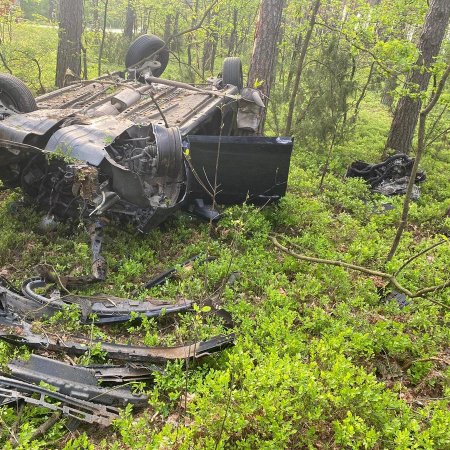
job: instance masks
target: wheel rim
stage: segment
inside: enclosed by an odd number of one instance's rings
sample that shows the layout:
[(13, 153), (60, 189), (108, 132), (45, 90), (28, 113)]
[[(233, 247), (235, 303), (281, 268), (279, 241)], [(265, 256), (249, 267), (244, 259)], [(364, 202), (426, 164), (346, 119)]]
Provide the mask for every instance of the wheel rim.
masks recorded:
[(19, 112), (19, 107), (17, 103), (6, 91), (0, 90), (0, 101), (6, 108), (11, 110), (15, 112)]

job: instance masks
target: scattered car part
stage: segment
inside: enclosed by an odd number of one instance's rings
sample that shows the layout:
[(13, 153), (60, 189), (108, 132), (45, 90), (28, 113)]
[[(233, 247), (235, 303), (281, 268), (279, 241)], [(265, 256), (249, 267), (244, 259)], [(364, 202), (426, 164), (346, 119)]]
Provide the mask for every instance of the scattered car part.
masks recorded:
[[(162, 285), (166, 281), (174, 277), (174, 276), (178, 271), (178, 267), (173, 267), (158, 275), (146, 283), (144, 286), (147, 289), (157, 286)], [(202, 264), (213, 261), (217, 258), (215, 257), (208, 257), (202, 258), (202, 255), (196, 255), (186, 260), (179, 265), (182, 267), (187, 267), (193, 263), (193, 262), (198, 261)]]
[[(68, 276), (56, 274), (52, 266), (45, 264), (40, 264), (36, 266), (36, 270), (41, 278), (47, 282), (54, 283), (60, 288), (62, 288), (66, 291), (83, 287), (90, 284), (106, 280), (107, 268), (106, 262), (101, 254), (103, 239), (103, 231), (104, 223), (100, 218), (94, 222), (90, 224), (89, 231), (91, 242), (92, 266), (90, 275), (84, 276)], [(44, 219), (48, 219), (47, 215)]]
[(55, 291), (49, 298), (35, 292), (37, 290), (48, 286), (45, 280), (38, 278), (34, 278), (24, 282), (22, 288), (22, 296), (0, 285), (0, 310), (10, 313), (14, 313), (28, 320), (32, 320), (46, 316), (50, 317), (59, 311), (63, 310), (66, 305), (75, 304), (79, 306), (82, 313), (82, 318), (84, 322), (103, 324), (129, 321), (134, 315), (143, 315), (147, 317), (154, 317), (164, 314), (186, 311), (192, 309), (193, 301), (181, 300), (174, 303), (166, 301), (152, 299), (143, 301), (119, 298), (111, 295), (98, 295), (93, 298), (69, 294), (62, 297), (60, 291)]
[[(387, 196), (398, 195), (402, 195), (406, 194), (408, 184), (414, 162), (414, 159), (404, 154), (397, 154), (388, 158), (384, 162), (377, 164), (371, 164), (361, 161), (356, 161), (348, 168), (346, 177), (360, 177), (367, 181), (370, 185), (373, 192), (379, 193)], [(423, 171), (418, 171), (415, 181), (417, 183), (425, 182), (426, 176)], [(418, 185), (414, 187), (411, 197), (414, 201), (419, 198), (420, 192)]]
[(65, 340), (61, 336), (50, 333), (40, 335), (33, 332), (30, 324), (11, 314), (2, 314), (0, 318), (0, 339), (12, 345), (25, 345), (33, 349), (39, 349), (48, 351), (63, 352), (71, 355), (80, 356), (89, 351), (90, 346), (99, 344), (106, 357), (113, 360), (147, 363), (164, 364), (170, 361), (184, 359), (199, 359), (234, 345), (235, 335), (217, 336), (206, 341), (202, 341), (191, 344), (172, 347), (150, 347), (111, 343), (75, 337)]
[(241, 97), (238, 102), (239, 104), (237, 116), (237, 128), (242, 131), (255, 133), (257, 132), (262, 112), (265, 107), (263, 100), (261, 98), (258, 90), (250, 88), (244, 88), (241, 92)]
[(148, 396), (137, 394), (133, 394), (131, 390), (124, 388), (118, 388), (110, 389), (98, 386), (98, 381), (93, 370), (80, 366), (75, 366), (67, 364), (63, 362), (36, 355), (31, 355), (29, 361), (17, 360), (11, 361), (8, 365), (13, 377), (20, 380), (38, 385), (43, 380), (48, 384), (55, 388), (60, 393), (70, 397), (101, 404), (109, 406), (119, 406), (123, 407), (129, 404), (136, 406), (145, 406), (148, 401)]
[[(218, 204), (238, 204), (246, 201), (258, 204), (266, 204), (275, 202), (286, 194), (291, 152), (293, 143), (291, 139), (256, 136), (198, 136), (192, 135), (187, 138), (189, 145), (190, 161), (195, 169), (197, 175), (191, 184), (190, 197), (203, 199), (207, 202), (211, 202), (213, 195)], [(208, 192), (203, 186), (208, 186)]]
[(407, 300), (407, 296), (405, 294), (394, 289), (390, 292), (386, 294), (385, 290), (380, 290), (380, 299), (384, 302), (388, 303), (389, 302), (395, 301), (401, 309), (409, 305), (411, 303)]
[[(119, 409), (109, 406), (98, 404), (75, 398), (26, 382), (3, 376), (0, 376), (0, 405), (22, 400), (27, 403), (46, 408), (55, 411), (60, 411), (66, 416), (92, 424), (96, 423), (103, 426), (107, 426), (111, 425), (112, 421), (119, 418)], [(60, 403), (50, 403), (47, 399), (52, 399)], [(32, 394), (37, 394), (39, 398), (34, 398)]]
[(96, 220), (91, 226), (90, 232), (91, 240), (92, 264), (92, 274), (93, 280), (97, 281), (102, 281), (106, 279), (106, 262), (101, 253), (102, 246), (103, 240), (103, 229), (104, 223), (100, 220)]

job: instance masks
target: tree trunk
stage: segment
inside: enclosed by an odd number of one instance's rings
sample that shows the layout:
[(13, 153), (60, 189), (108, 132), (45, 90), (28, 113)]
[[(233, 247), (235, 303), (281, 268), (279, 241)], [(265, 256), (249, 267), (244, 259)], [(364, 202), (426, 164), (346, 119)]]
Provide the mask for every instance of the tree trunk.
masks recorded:
[(67, 70), (71, 71), (78, 78), (81, 72), (81, 41), (83, 18), (83, 0), (60, 0), (59, 5), (59, 37), (57, 59), (56, 76), (55, 83), (59, 88), (65, 85)]
[(208, 34), (206, 42), (204, 43), (202, 61), (202, 75), (205, 79), (205, 72), (210, 71), (212, 76), (214, 70), (214, 66), (215, 58), (219, 36), (217, 30), (218, 25), (217, 20), (217, 14), (214, 12), (210, 12), (207, 19), (211, 28), (208, 30)]
[(386, 147), (396, 150), (399, 153), (408, 153), (411, 148), (415, 129), (417, 124), (421, 103), (420, 95), (415, 95), (427, 90), (431, 75), (430, 68), (439, 52), (450, 17), (450, 0), (430, 0), (429, 8), (421, 34), (419, 44), (419, 49), (420, 55), (415, 67), (408, 77), (407, 84), (412, 86), (411, 91), (413, 95), (402, 97), (399, 101), (395, 111)]
[(394, 98), (393, 93), (397, 86), (397, 77), (394, 75), (390, 75), (384, 83), (383, 88), (381, 95), (381, 103), (388, 107), (390, 113), (393, 114), (394, 112)]
[(287, 96), (291, 92), (291, 88), (292, 80), (294, 76), (296, 67), (295, 61), (297, 61), (298, 56), (302, 46), (303, 36), (300, 32), (295, 39), (295, 43), (294, 48), (291, 55), (291, 62), (289, 68), (288, 74), (287, 81), (284, 88), (284, 95)]
[(289, 103), (287, 119), (286, 120), (286, 126), (285, 135), (290, 135), (291, 131), (294, 110), (295, 108), (296, 97), (300, 86), (301, 77), (303, 70), (304, 62), (313, 30), (316, 22), (316, 17), (320, 6), (321, 0), (316, 0), (312, 11), (307, 32), (305, 37), (300, 55), (298, 62), (296, 76), (295, 75), (294, 85), (292, 89)]
[[(260, 5), (256, 27), (253, 51), (248, 77), (248, 85), (251, 89), (256, 86), (260, 89), (263, 95), (264, 101), (267, 106), (275, 71), (275, 66), (278, 49), (281, 22), (284, 5), (284, 0), (262, 0)], [(262, 136), (263, 132), (266, 114), (266, 109), (264, 109), (258, 131)]]
[[(195, 81), (195, 73), (192, 68), (193, 64), (193, 41), (194, 39), (192, 33), (189, 33), (187, 37), (188, 42), (187, 49), (187, 62), (189, 74), (188, 75), (188, 81), (193, 82)], [(194, 13), (191, 19), (191, 27), (195, 26), (197, 16), (199, 7), (199, 1), (195, 0), (194, 7)]]
[[(179, 53), (181, 50), (181, 38), (180, 36), (176, 36), (171, 42), (171, 49)], [(179, 22), (180, 12), (177, 11), (175, 15), (173, 27), (173, 33), (175, 34), (179, 32)]]
[(55, 20), (56, 6), (56, 0), (49, 0), (48, 9), (48, 19), (51, 20)]
[[(172, 26), (173, 16), (170, 14), (168, 14), (165, 19), (164, 34), (163, 40), (167, 43), (172, 34)], [(170, 49), (170, 44), (168, 44), (168, 48)]]
[(98, 32), (100, 27), (99, 20), (99, 0), (92, 0), (92, 7), (93, 11), (92, 24), (93, 31)]
[(420, 119), (419, 120), (418, 145), (417, 151), (404, 200), (401, 219), (397, 229), (396, 235), (392, 244), (391, 248), (387, 257), (386, 262), (390, 262), (395, 254), (400, 242), (404, 230), (407, 224), (411, 196), (421, 158), (426, 146), (425, 138), (426, 138), (425, 130), (427, 117), (436, 105), (444, 89), (446, 82), (450, 75), (450, 65), (449, 65), (440, 81), (427, 106), (423, 110), (419, 112)]
[(132, 40), (135, 27), (136, 15), (135, 10), (131, 2), (131, 0), (128, 0), (128, 3), (126, 13), (126, 20), (124, 30), (124, 36), (127, 40), (131, 41)]
[(102, 37), (100, 45), (98, 60), (98, 76), (101, 76), (102, 68), (102, 60), (103, 56), (104, 46), (106, 35), (107, 20), (109, 0), (104, 0), (104, 9), (103, 20), (102, 33)]
[(237, 41), (238, 19), (238, 8), (233, 8), (233, 21), (232, 19), (233, 26), (232, 31), (230, 34), (228, 45), (228, 52), (227, 54), (229, 57), (234, 55), (236, 47)]

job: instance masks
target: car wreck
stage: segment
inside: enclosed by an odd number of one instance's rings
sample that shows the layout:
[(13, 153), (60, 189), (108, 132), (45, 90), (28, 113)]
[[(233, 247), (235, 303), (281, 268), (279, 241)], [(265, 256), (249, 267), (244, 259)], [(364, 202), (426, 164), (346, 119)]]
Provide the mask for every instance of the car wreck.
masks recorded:
[(163, 41), (152, 35), (142, 35), (131, 45), (125, 59), (126, 70), (92, 80), (77, 82), (34, 99), (24, 83), (9, 75), (0, 74), (0, 178), (6, 188), (20, 188), (46, 215), (48, 223), (53, 217), (61, 219), (74, 218), (92, 219), (103, 217), (131, 221), (139, 231), (145, 232), (158, 225), (180, 208), (213, 220), (219, 214), (212, 210), (212, 205), (248, 202), (267, 204), (285, 195), (293, 139), (255, 136), (263, 103), (256, 89), (243, 88), (242, 67), (240, 58), (226, 58), (220, 75), (204, 85), (194, 85), (159, 78), (168, 64), (168, 51)]
[[(161, 371), (167, 362), (177, 360), (196, 360), (233, 345), (235, 337), (233, 333), (215, 336), (205, 340), (172, 347), (157, 347), (94, 340), (78, 335), (59, 335), (47, 330), (37, 331), (31, 323), (64, 311), (68, 304), (79, 310), (81, 323), (104, 325), (195, 311), (195, 302), (183, 299), (173, 302), (149, 298), (142, 300), (104, 295), (86, 296), (75, 294), (77, 287), (106, 279), (106, 266), (101, 254), (105, 221), (133, 223), (139, 232), (147, 232), (181, 209), (213, 221), (220, 217), (215, 205), (249, 202), (268, 205), (285, 195), (293, 142), (291, 138), (255, 136), (263, 103), (256, 89), (243, 88), (242, 66), (239, 58), (225, 58), (221, 74), (204, 85), (194, 85), (160, 78), (168, 63), (169, 54), (163, 41), (153, 35), (144, 35), (132, 42), (125, 59), (126, 70), (88, 81), (76, 81), (63, 88), (35, 98), (21, 81), (8, 74), (0, 74), (0, 179), (5, 188), (20, 188), (26, 200), (43, 212), (43, 227), (52, 228), (58, 220), (81, 220), (87, 223), (91, 240), (92, 274), (81, 277), (59, 276), (55, 280), (47, 268), (39, 267), (39, 276), (24, 281), (20, 289), (4, 279), (0, 279), (0, 340), (14, 346), (26, 346), (32, 350), (79, 356), (87, 354), (92, 345), (99, 345), (109, 364), (89, 368), (72, 365), (34, 354), (29, 361), (12, 361), (9, 365), (10, 373), (0, 373), (0, 406), (23, 402), (38, 405), (66, 415), (76, 422), (82, 421), (107, 426), (120, 415), (118, 407), (131, 404), (139, 408), (147, 403), (147, 396), (135, 394), (121, 385), (136, 381), (150, 381), (155, 370)], [(161, 284), (174, 275), (178, 269), (172, 268), (145, 283), (145, 289)], [(217, 314), (226, 329), (233, 327), (231, 315), (212, 304), (210, 314)], [(202, 263), (196, 256), (182, 264)], [(45, 378), (51, 389), (38, 383)], [(103, 388), (104, 383), (114, 385), (113, 389)]]

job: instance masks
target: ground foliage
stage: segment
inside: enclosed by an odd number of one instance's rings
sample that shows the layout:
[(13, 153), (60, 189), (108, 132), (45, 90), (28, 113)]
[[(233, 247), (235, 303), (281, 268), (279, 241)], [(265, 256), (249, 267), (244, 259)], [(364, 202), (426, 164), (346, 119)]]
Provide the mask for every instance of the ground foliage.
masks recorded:
[[(340, 1), (329, 1), (328, 16), (322, 13), (305, 68), (293, 129), (296, 139), (287, 195), (278, 205), (260, 209), (250, 205), (226, 209), (224, 218), (215, 226), (181, 214), (147, 235), (137, 235), (132, 228), (112, 223), (107, 228), (104, 251), (109, 267), (107, 282), (86, 291), (89, 295), (99, 291), (125, 296), (195, 299), (198, 305), (194, 313), (109, 327), (79, 326), (77, 311), (73, 308), (35, 325), (36, 330), (51, 330), (61, 333), (81, 332), (90, 337), (156, 345), (172, 345), (225, 332), (221, 323), (211, 317), (204, 301), (211, 297), (234, 315), (236, 346), (193, 365), (169, 364), (165, 374), (156, 374), (154, 385), (133, 387), (149, 392), (149, 408), (135, 415), (128, 408), (109, 431), (86, 428), (69, 434), (62, 419), (40, 438), (32, 440), (33, 433), (51, 414), (45, 409), (26, 406), (19, 412), (12, 408), (0, 408), (0, 443), (4, 448), (120, 449), (256, 448), (445, 449), (450, 447), (449, 383), (449, 310), (424, 299), (408, 300), (406, 306), (382, 299), (383, 280), (340, 268), (302, 262), (273, 248), (271, 234), (299, 253), (353, 263), (394, 273), (408, 258), (450, 234), (450, 152), (444, 132), (449, 95), (447, 90), (429, 123), (428, 147), (421, 167), (428, 172), (420, 200), (411, 206), (410, 221), (394, 259), (384, 267), (401, 211), (402, 199), (372, 195), (362, 180), (344, 178), (346, 167), (355, 160), (380, 161), (390, 122), (389, 103), (379, 104), (392, 72), (404, 74), (416, 58), (413, 42), (426, 9), (426, 1), (396, 0), (373, 11), (365, 29), (358, 17), (368, 17), (368, 2), (355, 2), (355, 10), (340, 25)], [(0, 274), (17, 284), (34, 273), (38, 263), (50, 264), (57, 273), (74, 275), (90, 273), (89, 241), (84, 224), (62, 224), (50, 234), (39, 230), (41, 215), (22, 202), (20, 191), (0, 192)], [(35, 91), (52, 89), (56, 59), (57, 32), (42, 16), (39, 23), (19, 22), (3, 29), (1, 52), (13, 73), (23, 78)], [(412, 291), (447, 281), (450, 258), (450, 244), (446, 242), (407, 266), (398, 279)], [(207, 37), (218, 32), (221, 38), (216, 70), (230, 43), (223, 38), (232, 32), (231, 16), (236, 7), (243, 16), (253, 18), (256, 3), (227, 2), (225, 13), (194, 36), (193, 53), (199, 54)], [(292, 60), (297, 36), (305, 31), (309, 2), (288, 2), (280, 60)], [(282, 134), (289, 90), (289, 64), (279, 64), (268, 120), (268, 133)], [(148, 291), (139, 288), (146, 279), (196, 254), (218, 256), (215, 261), (181, 270), (176, 279)], [(103, 66), (106, 71), (120, 68), (126, 45), (120, 35), (108, 32)], [(95, 75), (99, 34), (88, 28), (82, 37), (88, 51), (88, 76)], [(29, 353), (0, 343), (0, 361), (3, 371), (9, 359)], [(81, 364), (105, 361), (101, 348), (95, 344), (88, 355), (75, 361)], [(248, 19), (238, 30), (238, 41), (248, 62)], [(190, 72), (183, 63), (169, 66), (166, 76), (186, 79)], [(374, 59), (379, 61), (361, 104), (357, 105)], [(430, 298), (450, 306), (450, 291), (432, 293)], [(241, 273), (233, 288), (225, 284), (232, 272)], [(388, 94), (394, 99), (403, 92), (399, 81)], [(156, 13), (149, 30), (163, 29)], [(198, 77), (203, 58), (192, 61)], [(394, 209), (384, 212), (385, 203), (392, 203)], [(192, 14), (179, 19), (191, 23)], [(36, 62), (42, 66), (41, 82)], [(339, 25), (339, 34), (329, 30)], [(436, 65), (437, 77), (443, 67)], [(413, 38), (405, 39), (405, 29)]]
[[(127, 409), (114, 426), (114, 438), (87, 438), (92, 432), (71, 439), (61, 422), (39, 441), (28, 442), (33, 430), (49, 416), (47, 411), (26, 406), (18, 424), (12, 408), (1, 409), (3, 445), (8, 448), (12, 426), (20, 448), (318, 448), (445, 448), (449, 445), (448, 378), (449, 312), (424, 299), (411, 299), (405, 307), (381, 300), (377, 289), (382, 281), (336, 267), (315, 265), (299, 261), (274, 249), (268, 237), (271, 233), (308, 255), (344, 260), (374, 268), (381, 267), (393, 238), (402, 200), (371, 195), (362, 180), (342, 178), (348, 161), (360, 157), (375, 159), (379, 150), (376, 145), (386, 132), (389, 117), (380, 110), (376, 117), (367, 105), (352, 141), (337, 150), (333, 173), (326, 176), (322, 193), (318, 193), (319, 174), (316, 156), (297, 146), (294, 154), (288, 194), (279, 205), (261, 209), (246, 205), (225, 210), (225, 218), (213, 227), (183, 214), (145, 236), (136, 235), (133, 230), (111, 224), (106, 235), (105, 252), (109, 265), (109, 277), (102, 290), (128, 296), (143, 281), (163, 269), (198, 253), (218, 256), (218, 260), (182, 271), (178, 279), (138, 295), (168, 298), (185, 297), (198, 301), (198, 312), (158, 323), (153, 320), (109, 330), (86, 326), (85, 332), (98, 336), (129, 337), (148, 345), (167, 344), (210, 336), (222, 330), (201, 307), (206, 298), (220, 292), (220, 303), (234, 315), (237, 346), (188, 368), (176, 363), (169, 365), (165, 375), (156, 375), (155, 385), (145, 388), (150, 394), (149, 409), (136, 416)], [(86, 233), (82, 226), (64, 225), (50, 235), (39, 232), (39, 215), (29, 207), (18, 205), (20, 193), (8, 192), (1, 197), (1, 272), (15, 282), (34, 274), (33, 266), (44, 261), (60, 273), (87, 273), (90, 262)], [(408, 258), (449, 232), (450, 186), (447, 175), (450, 162), (450, 152), (430, 150), (423, 164), (429, 175), (419, 202), (412, 207), (411, 224), (388, 270), (393, 272)], [(450, 259), (450, 246), (446, 243), (408, 266), (400, 279), (412, 290), (444, 281)], [(69, 311), (39, 326), (59, 326), (65, 333), (78, 328), (76, 311)], [(2, 343), (2, 365), (19, 352)], [(222, 286), (234, 270), (242, 275), (232, 288)], [(102, 361), (101, 348), (94, 348), (89, 358), (78, 362)], [(449, 291), (432, 295), (440, 301), (449, 305)], [(396, 209), (382, 214), (382, 204), (391, 201)]]

